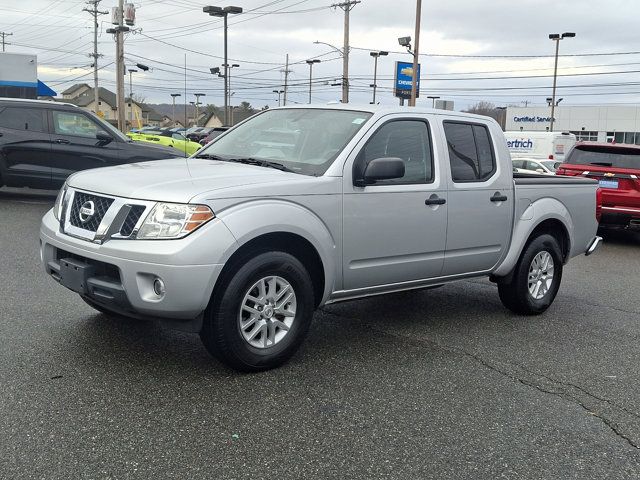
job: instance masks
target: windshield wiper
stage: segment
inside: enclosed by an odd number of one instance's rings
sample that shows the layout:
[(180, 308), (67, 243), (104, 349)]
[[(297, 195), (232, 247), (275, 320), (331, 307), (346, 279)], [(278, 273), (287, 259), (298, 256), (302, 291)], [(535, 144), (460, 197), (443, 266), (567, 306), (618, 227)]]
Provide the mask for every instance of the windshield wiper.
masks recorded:
[(209, 159), (216, 160), (229, 160), (216, 155), (210, 154), (199, 154), (197, 156), (196, 154), (193, 158)]
[(612, 165), (612, 163), (610, 162), (591, 162), (588, 164), (593, 165), (608, 167), (611, 167)]
[(254, 158), (250, 157), (244, 158), (229, 158), (224, 160), (231, 162), (235, 162), (244, 164), (253, 165), (271, 168), (277, 169), (283, 171), (295, 173), (295, 171), (284, 165), (280, 163), (272, 161)]

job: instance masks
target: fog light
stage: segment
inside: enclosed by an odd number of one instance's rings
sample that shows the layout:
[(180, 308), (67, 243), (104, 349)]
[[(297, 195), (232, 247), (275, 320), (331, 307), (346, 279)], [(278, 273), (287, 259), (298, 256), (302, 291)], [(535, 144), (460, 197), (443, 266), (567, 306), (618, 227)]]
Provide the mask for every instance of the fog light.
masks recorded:
[(164, 283), (160, 278), (156, 278), (153, 283), (153, 289), (155, 294), (160, 297), (164, 296), (165, 292), (166, 292)]

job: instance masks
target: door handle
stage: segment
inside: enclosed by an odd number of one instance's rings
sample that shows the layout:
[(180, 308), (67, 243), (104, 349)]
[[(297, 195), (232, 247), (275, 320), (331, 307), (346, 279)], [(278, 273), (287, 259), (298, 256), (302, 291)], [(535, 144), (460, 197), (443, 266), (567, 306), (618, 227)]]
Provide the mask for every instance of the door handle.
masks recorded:
[(425, 205), (442, 205), (446, 203), (446, 199), (444, 198), (440, 198), (434, 195), (428, 199), (425, 200)]
[(500, 202), (507, 201), (507, 199), (508, 199), (506, 195), (503, 195), (499, 192), (495, 192), (493, 196), (490, 199), (491, 202)]
[(58, 144), (69, 144), (70, 142), (69, 140), (65, 139), (56, 139), (54, 142)]

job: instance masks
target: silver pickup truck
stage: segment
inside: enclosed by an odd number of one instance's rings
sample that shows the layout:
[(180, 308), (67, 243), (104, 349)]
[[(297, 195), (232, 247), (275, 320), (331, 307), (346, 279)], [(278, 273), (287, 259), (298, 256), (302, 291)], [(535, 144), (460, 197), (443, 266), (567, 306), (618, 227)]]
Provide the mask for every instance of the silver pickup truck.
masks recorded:
[(595, 180), (514, 174), (502, 130), (488, 117), (426, 109), (341, 106), (287, 107), (264, 111), (223, 134), (191, 158), (144, 162), (81, 172), (70, 177), (41, 224), (41, 255), (46, 273), (103, 313), (157, 319), (177, 328), (198, 332), (210, 353), (235, 369), (255, 372), (280, 365), (293, 355), (308, 331), (315, 308), (329, 303), (404, 290), (433, 287), (468, 277), (491, 277), (505, 306), (518, 314), (540, 314), (550, 306), (559, 289), (564, 264), (573, 256), (592, 253), (599, 245)]

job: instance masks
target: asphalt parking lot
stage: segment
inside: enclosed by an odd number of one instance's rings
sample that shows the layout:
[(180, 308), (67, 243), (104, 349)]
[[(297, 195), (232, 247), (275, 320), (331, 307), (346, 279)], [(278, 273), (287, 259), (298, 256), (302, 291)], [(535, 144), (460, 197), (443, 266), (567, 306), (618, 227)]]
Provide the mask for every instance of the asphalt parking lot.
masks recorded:
[(576, 258), (565, 270), (563, 285), (553, 306), (545, 315), (533, 318), (516, 317), (503, 309), (494, 286), (485, 280), (464, 281), (433, 290), (398, 294), (329, 306), (317, 313), (308, 340), (293, 360), (283, 368), (255, 375), (236, 374), (210, 358), (196, 336), (164, 329), (154, 323), (109, 318), (92, 310), (76, 296), (45, 276), (39, 264), (37, 233), (40, 217), (54, 203), (51, 195), (0, 190), (0, 283), (0, 479), (144, 478), (225, 479), (319, 478), (478, 479), (488, 478), (617, 479), (640, 478), (640, 236), (625, 234), (607, 235), (606, 243), (595, 256)]

